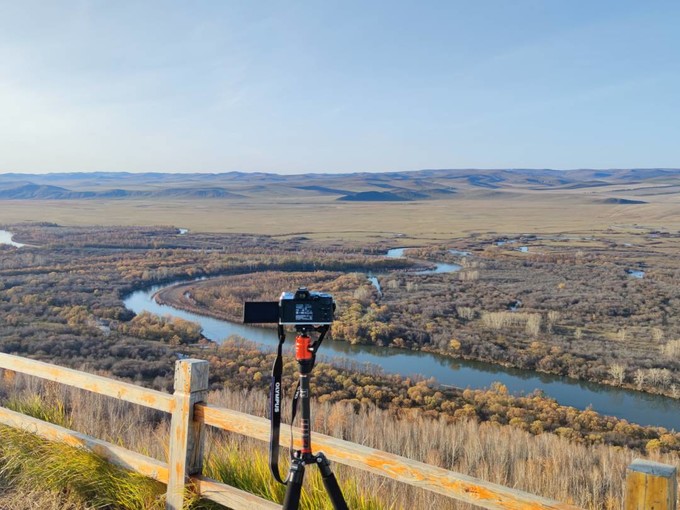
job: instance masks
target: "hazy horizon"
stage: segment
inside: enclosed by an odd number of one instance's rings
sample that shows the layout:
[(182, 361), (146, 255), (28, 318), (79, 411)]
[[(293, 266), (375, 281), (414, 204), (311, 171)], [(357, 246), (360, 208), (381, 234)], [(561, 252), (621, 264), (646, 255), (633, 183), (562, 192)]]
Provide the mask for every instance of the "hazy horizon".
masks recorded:
[(197, 175), (221, 175), (233, 173), (246, 174), (267, 174), (285, 176), (324, 175), (332, 175), (337, 176), (370, 173), (379, 174), (402, 173), (414, 173), (428, 171), (477, 172), (511, 171), (524, 172), (551, 172), (608, 171), (651, 170), (674, 171), (680, 171), (680, 167), (630, 167), (608, 168), (516, 168), (509, 167), (504, 168), (424, 168), (405, 170), (391, 170), (365, 171), (361, 170), (350, 172), (330, 172), (316, 171), (287, 173), (274, 171), (262, 171), (254, 170), (250, 171), (234, 170), (209, 172), (211, 171), (139, 171), (117, 170), (96, 170), (39, 172), (24, 172), (0, 171), (0, 176), (15, 175), (39, 176), (67, 174), (172, 174)]

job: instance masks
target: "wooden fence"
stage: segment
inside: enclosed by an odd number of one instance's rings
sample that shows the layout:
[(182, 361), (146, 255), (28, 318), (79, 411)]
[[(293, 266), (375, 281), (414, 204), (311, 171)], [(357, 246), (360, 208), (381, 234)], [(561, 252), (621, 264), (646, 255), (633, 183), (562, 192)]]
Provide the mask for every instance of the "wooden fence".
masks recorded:
[[(167, 484), (166, 509), (181, 510), (187, 490), (197, 492), (202, 497), (237, 510), (272, 510), (280, 507), (276, 504), (201, 475), (205, 425), (264, 441), (269, 441), (269, 420), (210, 405), (206, 401), (208, 389), (208, 362), (200, 360), (188, 359), (176, 362), (174, 394), (168, 394), (107, 378), (20, 357), (0, 353), (0, 369), (14, 371), (97, 393), (171, 414), (168, 463), (162, 462), (101, 440), (0, 407), (0, 423), (11, 427), (27, 429), (40, 436), (90, 450), (114, 464)], [(314, 445), (333, 461), (383, 476), (486, 509), (540, 510), (573, 510), (577, 507), (481, 480), (378, 450), (319, 434), (314, 434)], [(677, 488), (677, 467), (637, 460), (628, 468), (625, 510), (676, 510)], [(300, 436), (296, 432), (295, 443), (299, 448)]]

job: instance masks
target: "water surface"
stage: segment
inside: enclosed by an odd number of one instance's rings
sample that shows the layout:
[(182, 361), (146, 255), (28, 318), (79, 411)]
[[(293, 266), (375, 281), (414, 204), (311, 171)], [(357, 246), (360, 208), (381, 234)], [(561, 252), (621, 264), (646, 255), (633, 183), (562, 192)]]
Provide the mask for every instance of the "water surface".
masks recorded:
[[(378, 366), (388, 373), (428, 378), (433, 377), (441, 384), (464, 388), (487, 388), (494, 382), (501, 382), (514, 394), (528, 394), (537, 388), (563, 405), (584, 409), (590, 406), (599, 413), (616, 416), (643, 425), (653, 425), (680, 430), (680, 406), (678, 401), (667, 397), (654, 395), (551, 375), (509, 368), (482, 362), (458, 360), (437, 354), (368, 345), (356, 345), (328, 339), (324, 341), (319, 358), (329, 360), (350, 360), (358, 363)], [(203, 316), (156, 303), (152, 296), (160, 287), (152, 288), (132, 293), (125, 300), (125, 305), (135, 313), (147, 311), (160, 315), (171, 315), (201, 324), (205, 337), (220, 343), (232, 335), (238, 335), (261, 345), (263, 349), (272, 349), (279, 343), (275, 330), (244, 325)]]
[[(435, 263), (435, 268), (422, 270), (411, 271), (412, 274), (422, 275), (446, 273), (458, 272), (463, 267), (457, 264)], [(392, 258), (404, 258), (404, 252), (406, 248), (396, 248), (388, 250), (385, 257)], [(458, 252), (462, 254), (467, 252)], [(452, 252), (456, 250), (449, 250)]]
[(24, 244), (19, 243), (12, 241), (12, 233), (4, 230), (0, 230), (0, 244), (6, 244), (14, 246), (18, 248), (25, 246)]

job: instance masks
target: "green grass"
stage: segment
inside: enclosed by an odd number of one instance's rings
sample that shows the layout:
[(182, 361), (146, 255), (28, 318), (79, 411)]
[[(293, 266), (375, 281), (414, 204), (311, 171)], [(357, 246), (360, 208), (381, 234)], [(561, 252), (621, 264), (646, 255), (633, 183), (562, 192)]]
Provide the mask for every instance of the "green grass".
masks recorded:
[(0, 445), (0, 476), (9, 480), (12, 486), (29, 489), (36, 486), (58, 493), (64, 493), (95, 508), (113, 508), (130, 510), (163, 509), (163, 485), (140, 475), (118, 468), (93, 453), (63, 444), (50, 442), (26, 431), (5, 427), (1, 427), (3, 440)]
[[(153, 480), (117, 467), (92, 452), (60, 443), (51, 442), (26, 431), (2, 426), (0, 430), (3, 439), (0, 443), (0, 477), (8, 481), (12, 486), (29, 491), (35, 487), (66, 495), (71, 499), (85, 503), (94, 508), (112, 508), (124, 510), (148, 510), (164, 508), (164, 485)], [(72, 424), (63, 403), (57, 400), (48, 403), (40, 395), (31, 395), (20, 398), (11, 398), (4, 406), (17, 412), (68, 428)]]
[[(207, 457), (204, 473), (208, 476), (240, 489), (257, 495), (263, 498), (282, 503), (285, 493), (285, 487), (275, 481), (269, 471), (267, 455), (262, 451), (255, 450), (246, 452), (240, 451), (235, 446), (222, 444)], [(300, 502), (300, 509), (309, 510), (333, 509), (317, 468), (310, 466), (305, 470), (305, 484)], [(341, 481), (341, 487), (349, 509), (376, 510), (390, 508), (376, 499), (365, 494), (354, 483)]]
[[(28, 492), (37, 487), (97, 509), (144, 510), (164, 509), (165, 485), (135, 473), (117, 467), (92, 452), (67, 445), (48, 441), (27, 431), (0, 426), (0, 479), (13, 488)], [(236, 444), (217, 440), (205, 460), (204, 474), (219, 481), (276, 502), (282, 502), (286, 488), (275, 482), (268, 470), (268, 459), (263, 451), (249, 450), (245, 456)], [(27, 397), (10, 399), (4, 406), (21, 413), (68, 428), (72, 422), (64, 405), (58, 401), (46, 402), (42, 396), (32, 395)], [(300, 508), (309, 510), (331, 508), (320, 477), (314, 468), (309, 468)], [(343, 491), (350, 508), (361, 510), (377, 510), (389, 507), (374, 498), (362, 493), (355, 483), (343, 483)], [(222, 508), (212, 503), (188, 495), (187, 506), (193, 510)]]
[(51, 404), (47, 405), (41, 396), (34, 394), (20, 398), (12, 397), (3, 406), (7, 408), (19, 413), (67, 428), (71, 427), (71, 421), (62, 402), (57, 400)]

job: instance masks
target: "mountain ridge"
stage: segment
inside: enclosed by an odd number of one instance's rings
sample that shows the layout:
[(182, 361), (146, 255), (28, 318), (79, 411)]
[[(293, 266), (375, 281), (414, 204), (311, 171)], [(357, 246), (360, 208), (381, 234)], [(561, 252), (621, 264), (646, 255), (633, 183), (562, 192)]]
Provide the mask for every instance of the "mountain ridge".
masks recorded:
[(368, 201), (411, 201), (448, 199), (494, 191), (500, 193), (555, 191), (573, 193), (588, 189), (607, 194), (607, 186), (629, 186), (626, 197), (608, 196), (622, 204), (637, 192), (654, 184), (680, 185), (680, 169), (665, 168), (595, 169), (557, 170), (547, 169), (510, 169), (485, 170), (463, 169), (425, 169), (410, 171), (371, 173), (363, 172), (336, 174), (313, 173), (288, 175), (263, 172), (250, 173), (235, 171), (221, 173), (103, 172), (73, 172), (42, 174), (26, 174), (10, 173), (0, 174), (0, 200), (54, 200), (162, 198), (221, 199), (243, 199), (271, 193), (307, 197), (323, 197), (347, 202)]

